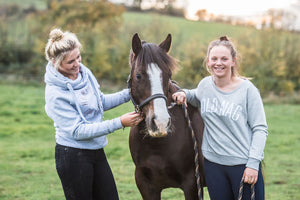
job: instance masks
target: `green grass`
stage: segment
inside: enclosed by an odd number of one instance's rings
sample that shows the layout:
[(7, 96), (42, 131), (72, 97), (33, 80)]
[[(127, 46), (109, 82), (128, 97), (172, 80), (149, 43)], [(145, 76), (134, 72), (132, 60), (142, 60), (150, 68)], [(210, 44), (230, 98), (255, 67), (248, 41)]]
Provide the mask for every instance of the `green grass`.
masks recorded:
[(186, 52), (188, 48), (193, 48), (197, 55), (201, 50), (205, 52), (209, 42), (221, 36), (226, 35), (236, 39), (243, 37), (257, 37), (258, 32), (255, 28), (243, 26), (234, 26), (226, 24), (211, 22), (193, 21), (178, 17), (148, 13), (125, 12), (123, 15), (123, 24), (121, 32), (127, 36), (124, 38), (131, 38), (133, 34), (138, 33), (142, 40), (146, 40), (148, 42), (159, 43), (163, 41), (170, 32), (172, 35), (172, 45), (171, 54), (181, 61), (186, 61)]
[(45, 9), (46, 7), (46, 0), (24, 0), (26, 1), (22, 0), (0, 0), (0, 5), (9, 4), (16, 4), (24, 8), (30, 8), (28, 7), (33, 6), (38, 9)]
[[(56, 173), (54, 159), (55, 136), (53, 123), (46, 115), (44, 111), (44, 87), (13, 85), (0, 84), (0, 200), (9, 200), (64, 199), (60, 181)], [(269, 128), (269, 134), (265, 150), (264, 172), (266, 187), (266, 200), (276, 200), (300, 200), (300, 158), (299, 154), (300, 148), (300, 122), (300, 105), (273, 105), (269, 104), (265, 106)], [(172, 33), (174, 47), (180, 47), (181, 41), (205, 43), (222, 35), (228, 35), (236, 39), (243, 33), (250, 37), (256, 29), (222, 24), (189, 21), (185, 19), (150, 14), (125, 13), (124, 15), (124, 26), (126, 38), (130, 38), (136, 31), (140, 34), (142, 39), (157, 43), (162, 41), (168, 33)], [(121, 200), (134, 200), (141, 199), (134, 180), (134, 166), (129, 152), (128, 143), (129, 127), (124, 130), (120, 130), (108, 136), (109, 143), (105, 150), (116, 180)], [(45, 0), (28, 1), (14, 0), (0, 0), (0, 5), (7, 3), (16, 3), (25, 7), (35, 4), (37, 8), (42, 9), (46, 7)], [(105, 113), (105, 118), (109, 119), (134, 109), (131, 104), (128, 103), (118, 108)], [(183, 199), (182, 192), (176, 189), (169, 189), (163, 192), (163, 199)], [(162, 23), (168, 29), (160, 29)], [(13, 34), (23, 34), (23, 30)], [(208, 199), (206, 190), (204, 199)]]
[[(153, 14), (150, 13), (144, 14), (133, 12), (125, 12), (123, 15), (124, 23), (127, 27), (134, 23), (134, 27), (141, 27), (144, 29), (140, 30), (143, 34), (149, 25), (152, 32), (149, 36), (154, 35), (161, 31), (162, 28), (158, 27), (163, 23), (165, 34), (170, 33), (174, 35), (173, 39), (177, 40), (178, 38), (183, 41), (189, 41), (190, 38), (195, 38), (203, 40), (198, 43), (208, 42), (214, 39), (223, 35), (229, 35), (232, 37), (236, 37), (241, 35), (241, 33), (254, 31), (255, 29), (250, 27), (240, 26), (234, 26), (222, 23), (195, 21), (188, 20), (184, 18), (180, 17), (174, 17), (165, 15)], [(159, 34), (159, 37), (165, 37), (168, 35)], [(159, 41), (153, 41), (156, 42), (161, 42)], [(169, 30), (166, 29), (169, 28)]]
[(268, 199), (300, 199), (300, 182), (299, 184), (300, 176), (300, 159), (299, 155), (300, 147), (300, 133), (299, 135), (300, 125), (299, 121), (300, 117), (300, 105), (267, 105), (265, 107), (269, 128), (269, 134), (266, 146), (265, 157), (265, 176), (267, 195)]
[[(51, 200), (64, 199), (63, 192), (60, 182), (55, 169), (54, 155), (55, 137), (53, 123), (46, 115), (44, 111), (44, 88), (31, 86), (7, 85), (0, 85), (0, 160), (0, 200), (29, 200), (46, 199)], [(269, 134), (265, 150), (265, 161), (264, 171), (266, 187), (266, 199), (275, 200), (295, 200), (300, 199), (300, 173), (299, 169), (300, 163), (299, 155), (300, 145), (300, 125), (299, 121), (300, 117), (300, 105), (271, 105), (269, 104), (265, 106), (269, 128)], [(134, 166), (129, 152), (128, 141), (129, 127), (124, 130), (119, 130), (109, 136), (109, 143), (105, 149), (107, 156), (115, 177), (120, 197), (121, 200), (136, 200), (141, 199), (140, 195), (134, 181)], [(134, 109), (130, 102), (116, 109), (105, 112), (105, 119), (109, 119)], [(168, 189), (163, 192), (162, 199), (180, 200), (184, 198), (181, 191), (177, 189)], [(207, 191), (205, 189), (205, 199), (209, 199), (207, 196)]]

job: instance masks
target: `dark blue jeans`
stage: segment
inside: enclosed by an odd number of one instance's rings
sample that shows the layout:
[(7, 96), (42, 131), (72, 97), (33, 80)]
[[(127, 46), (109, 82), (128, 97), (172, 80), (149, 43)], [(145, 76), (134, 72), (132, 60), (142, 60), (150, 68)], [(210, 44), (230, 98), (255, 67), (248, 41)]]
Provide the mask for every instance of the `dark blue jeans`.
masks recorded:
[(119, 200), (117, 190), (112, 172), (108, 163), (103, 149), (95, 150), (86, 150), (73, 148), (60, 145), (56, 143), (55, 152), (56, 168), (62, 184), (66, 200)]
[[(204, 168), (205, 178), (209, 194), (211, 200), (236, 200), (238, 197), (240, 185), (241, 180), (245, 169), (245, 165), (227, 166), (214, 163), (209, 161), (205, 159), (204, 162)], [(261, 167), (258, 174), (258, 179), (255, 185), (255, 200), (264, 200), (264, 182), (263, 177), (261, 171)], [(243, 193), (243, 200), (250, 200), (251, 190), (251, 184), (244, 184)]]

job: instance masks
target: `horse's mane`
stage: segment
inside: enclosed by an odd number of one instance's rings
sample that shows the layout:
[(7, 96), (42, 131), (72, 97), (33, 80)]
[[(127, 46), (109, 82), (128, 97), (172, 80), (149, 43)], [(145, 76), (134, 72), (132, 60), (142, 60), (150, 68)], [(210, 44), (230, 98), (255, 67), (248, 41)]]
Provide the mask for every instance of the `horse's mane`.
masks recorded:
[[(139, 66), (145, 68), (146, 68), (148, 64), (152, 63), (156, 63), (160, 68), (163, 72), (169, 74), (171, 78), (172, 72), (173, 71), (177, 68), (178, 62), (178, 61), (167, 53), (161, 48), (157, 45), (152, 43), (147, 43), (144, 41), (142, 41), (142, 48), (141, 50), (135, 59), (135, 66)], [(133, 52), (131, 51), (130, 55), (130, 59), (134, 58), (133, 57)]]

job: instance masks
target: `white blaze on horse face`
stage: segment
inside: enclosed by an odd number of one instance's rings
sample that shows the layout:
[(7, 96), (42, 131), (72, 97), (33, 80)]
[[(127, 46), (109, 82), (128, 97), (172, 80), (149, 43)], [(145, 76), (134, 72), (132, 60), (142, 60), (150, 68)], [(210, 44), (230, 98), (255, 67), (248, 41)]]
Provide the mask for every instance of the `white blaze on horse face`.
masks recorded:
[[(155, 122), (158, 129), (158, 132), (154, 133), (150, 131), (150, 135), (158, 137), (167, 135), (167, 131), (169, 123), (170, 117), (168, 113), (168, 109), (167, 108), (165, 99), (161, 98), (157, 98), (153, 100), (154, 114), (155, 115), (154, 122)], [(151, 86), (151, 95), (158, 94), (164, 94), (162, 84), (162, 79), (161, 74), (162, 72), (160, 68), (155, 63), (151, 63), (148, 68), (147, 74), (148, 74)]]

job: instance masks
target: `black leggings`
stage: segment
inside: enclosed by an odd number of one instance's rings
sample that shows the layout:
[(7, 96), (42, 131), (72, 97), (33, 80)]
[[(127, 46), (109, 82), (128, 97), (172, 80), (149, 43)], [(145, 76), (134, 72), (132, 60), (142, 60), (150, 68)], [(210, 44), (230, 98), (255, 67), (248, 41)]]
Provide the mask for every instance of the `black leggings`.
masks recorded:
[(63, 146), (56, 143), (55, 152), (56, 168), (62, 184), (65, 196), (67, 200), (119, 200), (116, 186), (112, 172), (108, 163), (103, 149), (95, 150), (89, 150), (79, 149)]
[[(237, 199), (239, 194), (240, 182), (242, 178), (245, 169), (245, 165), (226, 166), (214, 163), (204, 159), (204, 170), (206, 182), (209, 194), (211, 200), (230, 200)], [(264, 182), (262, 174), (260, 169), (258, 174), (258, 178), (257, 182), (254, 187), (255, 187), (255, 200), (264, 200)], [(250, 200), (251, 192), (250, 185), (245, 183), (243, 191), (243, 200)]]

